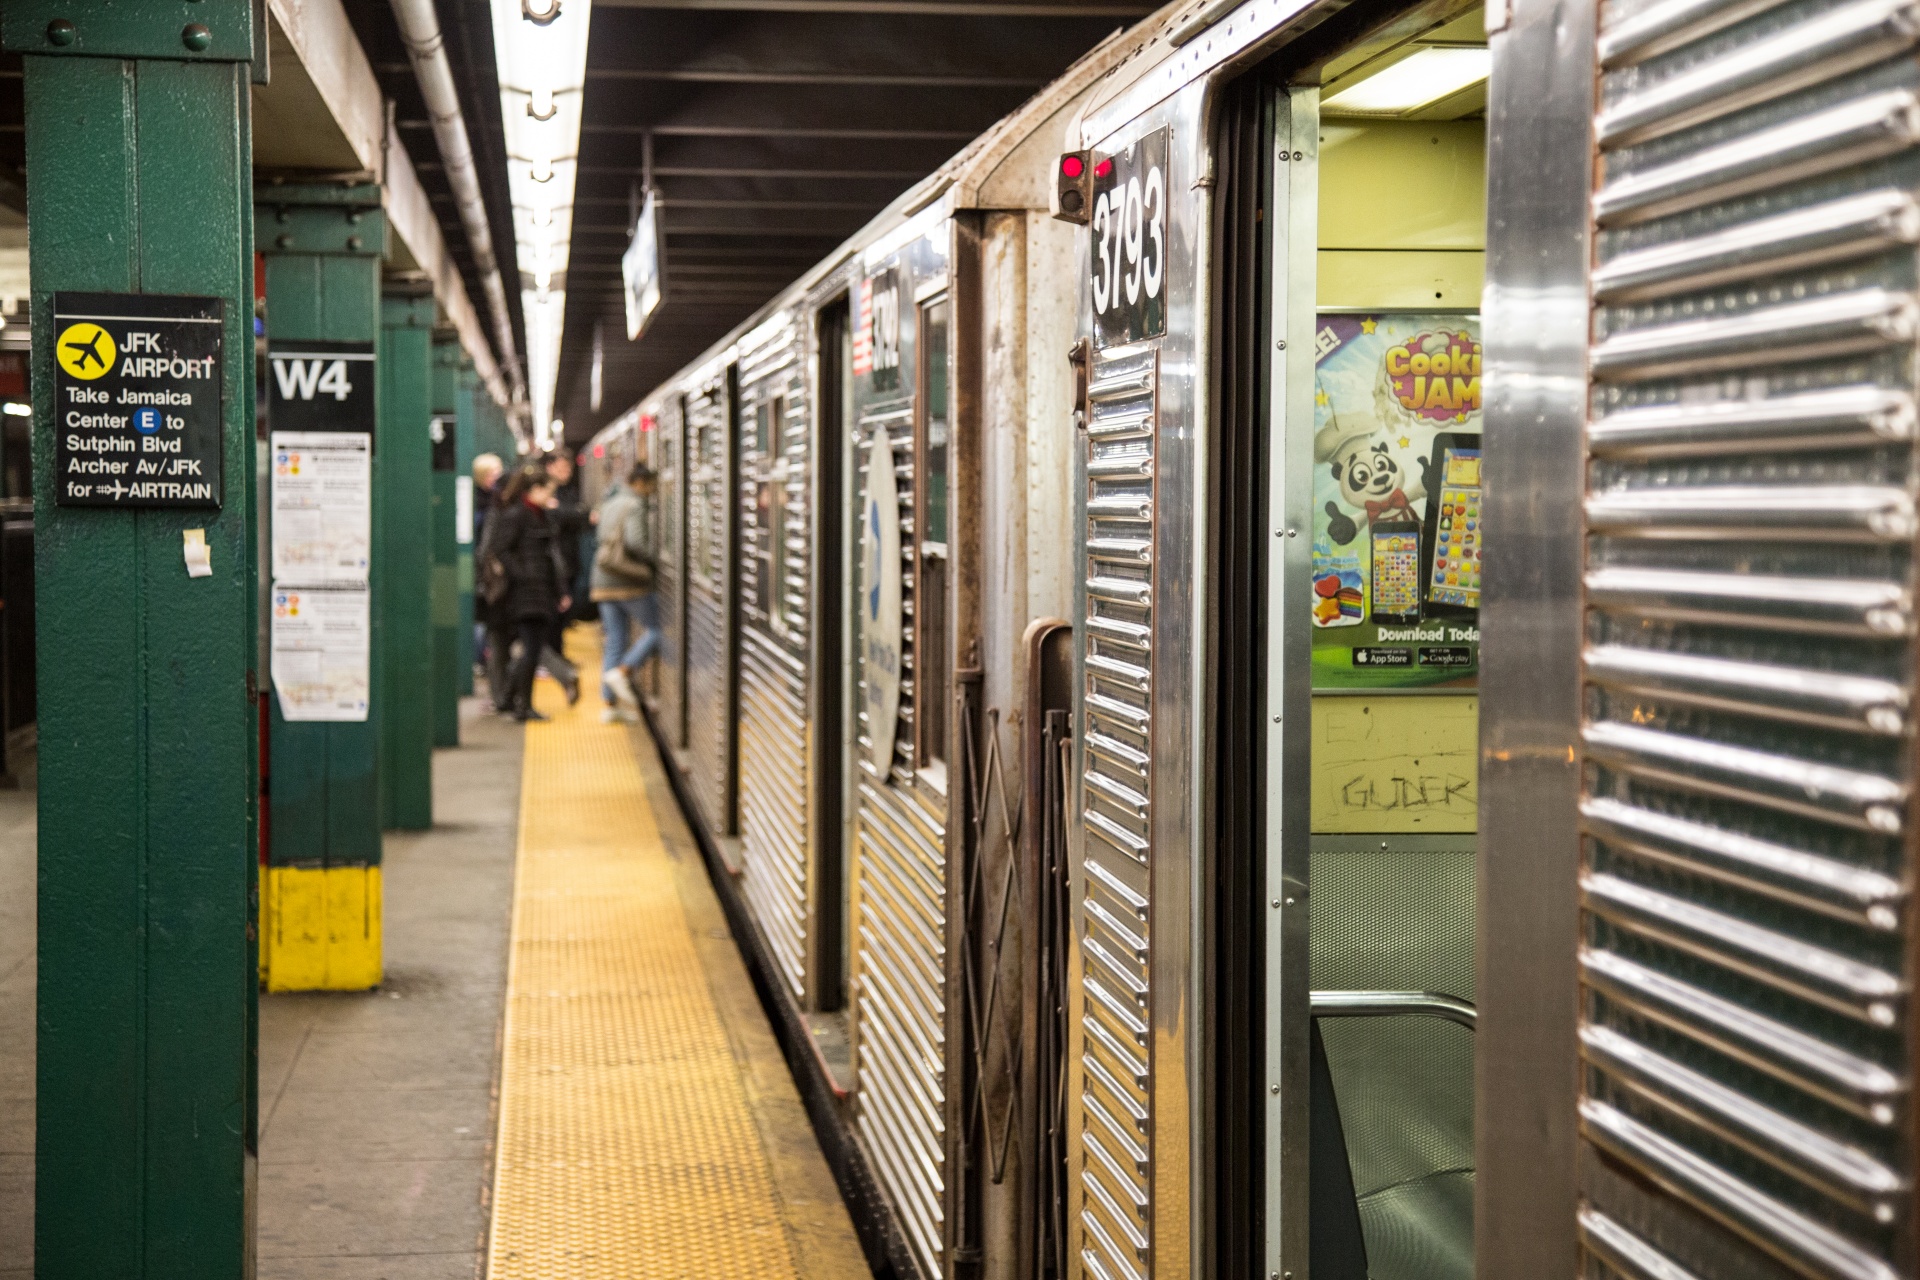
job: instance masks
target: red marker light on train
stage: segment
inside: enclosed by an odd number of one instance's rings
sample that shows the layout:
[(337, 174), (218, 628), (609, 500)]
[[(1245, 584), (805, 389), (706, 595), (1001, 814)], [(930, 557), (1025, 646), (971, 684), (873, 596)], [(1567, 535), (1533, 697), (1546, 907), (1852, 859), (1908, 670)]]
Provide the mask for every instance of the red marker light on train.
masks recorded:
[(1113, 161), (1109, 157), (1098, 162), (1094, 169), (1094, 175), (1098, 178), (1104, 178), (1110, 176), (1113, 171)]
[(1084, 224), (1088, 221), (1092, 202), (1091, 181), (1089, 174), (1089, 153), (1084, 151), (1062, 153), (1057, 165), (1055, 186), (1050, 198), (1050, 212), (1055, 218), (1077, 224)]
[(605, 456), (605, 446), (602, 444), (595, 444), (592, 455), (596, 458), (601, 458)]

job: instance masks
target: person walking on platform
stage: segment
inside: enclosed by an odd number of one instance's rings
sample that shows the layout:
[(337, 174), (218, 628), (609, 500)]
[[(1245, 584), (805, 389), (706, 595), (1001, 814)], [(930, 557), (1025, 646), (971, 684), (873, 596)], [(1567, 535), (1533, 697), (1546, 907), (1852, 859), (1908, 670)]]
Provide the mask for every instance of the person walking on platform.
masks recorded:
[[(550, 518), (553, 522), (555, 542), (566, 576), (564, 580), (569, 595), (578, 599), (584, 585), (582, 547), (590, 527), (589, 511), (582, 500), (579, 478), (573, 457), (565, 452), (553, 452), (545, 456), (541, 464), (554, 487), (554, 502), (550, 509)], [(549, 636), (549, 647), (557, 652), (564, 652), (564, 631), (572, 620), (571, 611), (564, 611), (556, 617)]]
[(546, 641), (551, 622), (571, 604), (550, 513), (554, 499), (552, 479), (540, 467), (527, 467), (509, 479), (489, 520), (479, 559), (480, 592), (488, 601), (491, 642), (498, 662), (518, 639), (520, 647), (501, 686), (493, 687), (495, 708), (522, 721), (546, 719), (532, 707), (532, 688), (537, 668), (543, 665), (565, 687), (570, 704), (578, 700), (580, 684), (571, 664), (547, 647)]
[[(487, 518), (495, 505), (505, 468), (499, 455), (488, 451), (473, 458), (471, 469), (473, 487), (471, 541), (476, 550), (484, 545)], [(482, 594), (476, 591), (474, 598), (474, 653), (486, 671), (490, 685), (495, 691), (505, 687), (505, 658), (503, 654), (496, 667), (490, 641), (488, 606)]]
[(603, 625), (602, 721), (638, 722), (638, 704), (633, 685), (644, 663), (659, 646), (659, 627), (654, 589), (655, 563), (650, 535), (649, 507), (656, 481), (654, 471), (644, 463), (635, 463), (621, 486), (611, 489), (596, 513), (599, 542), (591, 568), (590, 593)]

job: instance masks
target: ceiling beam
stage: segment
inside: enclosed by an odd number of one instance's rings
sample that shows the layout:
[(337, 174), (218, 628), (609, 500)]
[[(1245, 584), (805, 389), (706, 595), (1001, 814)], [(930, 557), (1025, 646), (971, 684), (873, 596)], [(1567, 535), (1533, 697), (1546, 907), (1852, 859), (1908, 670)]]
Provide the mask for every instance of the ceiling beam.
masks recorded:
[[(729, 167), (655, 167), (652, 172), (655, 177), (712, 178), (760, 178), (818, 180), (914, 180), (924, 177), (927, 171), (919, 169), (844, 169)], [(639, 177), (645, 171), (639, 166), (582, 165), (579, 171), (583, 174)]]
[(719, 138), (730, 137), (769, 137), (849, 139), (969, 140), (979, 135), (979, 130), (879, 128), (852, 128), (821, 126), (775, 126), (746, 122), (741, 124), (583, 125), (582, 135)]
[(596, 9), (699, 10), (943, 16), (980, 16), (1026, 18), (1090, 17), (1140, 18), (1154, 11), (1154, 5), (1121, 0), (1042, 0), (1036, 3), (1023, 3), (1019, 0), (596, 0)]
[(1033, 77), (911, 73), (845, 72), (793, 69), (752, 69), (748, 70), (684, 69), (590, 68), (586, 74), (587, 81), (650, 81), (684, 83), (751, 84), (793, 84), (847, 87), (894, 86), (933, 88), (1039, 88), (1045, 81)]

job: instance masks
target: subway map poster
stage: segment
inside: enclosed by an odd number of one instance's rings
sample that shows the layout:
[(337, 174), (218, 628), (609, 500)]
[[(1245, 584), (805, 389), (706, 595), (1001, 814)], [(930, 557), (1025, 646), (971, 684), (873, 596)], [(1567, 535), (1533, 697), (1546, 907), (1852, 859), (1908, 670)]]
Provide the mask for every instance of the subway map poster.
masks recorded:
[(1477, 681), (1481, 527), (1482, 355), (1478, 315), (1387, 313), (1321, 315), (1317, 323), (1311, 592), (1315, 689), (1472, 688)]

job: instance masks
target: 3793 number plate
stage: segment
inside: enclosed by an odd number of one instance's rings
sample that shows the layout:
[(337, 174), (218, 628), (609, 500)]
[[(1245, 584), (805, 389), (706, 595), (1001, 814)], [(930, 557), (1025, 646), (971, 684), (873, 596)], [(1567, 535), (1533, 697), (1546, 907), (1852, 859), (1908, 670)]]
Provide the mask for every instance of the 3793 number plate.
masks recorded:
[(1092, 250), (1090, 257), (1095, 346), (1104, 348), (1162, 335), (1166, 330), (1165, 293), (1168, 238), (1167, 182), (1168, 128), (1162, 127), (1112, 154), (1094, 153), (1094, 204), (1091, 218)]

